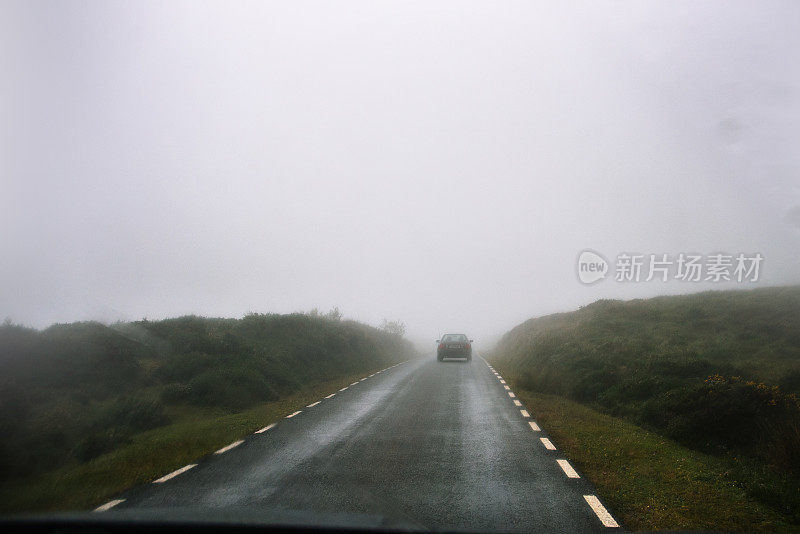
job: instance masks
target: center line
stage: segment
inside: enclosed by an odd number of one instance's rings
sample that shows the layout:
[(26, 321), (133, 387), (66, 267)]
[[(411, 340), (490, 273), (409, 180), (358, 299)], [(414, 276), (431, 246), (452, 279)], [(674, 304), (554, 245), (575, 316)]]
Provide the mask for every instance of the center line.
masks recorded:
[(323, 398), (328, 399), (336, 395), (334, 394), (336, 393), (333, 393), (329, 395)]
[(521, 409), (520, 412), (524, 418), (529, 418), (530, 416), (529, 412), (523, 409)]
[(198, 464), (190, 464), (185, 466), (162, 477), (153, 481), (153, 483), (162, 483), (167, 481), (191, 469)]
[(558, 459), (557, 462), (564, 472), (568, 478), (581, 478), (577, 473), (572, 467), (566, 459)]
[(297, 411), (291, 414), (286, 416), (286, 418), (291, 418), (301, 413), (301, 411)]
[(108, 502), (98, 507), (93, 511), (96, 512), (102, 512), (106, 511), (115, 506), (125, 501), (125, 499), (117, 499)]
[(597, 497), (593, 495), (584, 495), (584, 498), (596, 514), (605, 527), (616, 528), (620, 525), (615, 521), (611, 515), (601, 503)]
[(255, 432), (256, 434), (260, 434), (265, 432), (275, 427), (277, 423), (273, 423), (269, 425), (260, 429)]
[(536, 422), (529, 422), (529, 424), (532, 430), (538, 432), (540, 431), (540, 427), (538, 426)]
[(540, 438), (540, 440), (547, 450), (556, 450), (556, 448), (548, 438)]
[(516, 399), (512, 402), (514, 402), (515, 406), (520, 407), (522, 406), (522, 403), (518, 400)]
[(237, 441), (232, 443), (214, 452), (216, 453), (213, 454), (218, 454), (216, 455), (222, 454), (240, 445), (245, 441), (243, 440), (239, 440)]
[(307, 408), (313, 407), (319, 404), (320, 404), (321, 401), (317, 401), (315, 402), (308, 405), (307, 404)]

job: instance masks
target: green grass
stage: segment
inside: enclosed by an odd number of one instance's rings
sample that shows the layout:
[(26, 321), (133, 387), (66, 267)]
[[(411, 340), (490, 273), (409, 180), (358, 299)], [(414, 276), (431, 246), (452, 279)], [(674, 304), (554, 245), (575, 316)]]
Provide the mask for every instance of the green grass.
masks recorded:
[(92, 508), (115, 497), (126, 489), (139, 484), (147, 483), (188, 463), (193, 463), (204, 456), (273, 422), (278, 421), (286, 415), (378, 369), (317, 384), (279, 400), (265, 403), (238, 413), (225, 414), (216, 409), (185, 407), (175, 409), (181, 422), (146, 431), (134, 436), (129, 444), (84, 463), (64, 467), (42, 475), (9, 481), (0, 488), (0, 513), (10, 513), (84, 509)]
[[(637, 530), (694, 530), (774, 532), (800, 532), (800, 527), (790, 525), (783, 515), (752, 498), (731, 478), (728, 464), (722, 459), (686, 448), (671, 440), (621, 419), (606, 415), (559, 396), (533, 393), (515, 387), (516, 393), (557, 446), (596, 487), (599, 493), (610, 506), (616, 518), (627, 528)], [(504, 373), (504, 377), (513, 384), (514, 380)]]
[(749, 497), (772, 509), (793, 525), (800, 525), (800, 377), (800, 286), (737, 291), (724, 291), (626, 301), (601, 300), (573, 312), (556, 314), (528, 320), (504, 335), (490, 356), (496, 366), (521, 389), (565, 397), (612, 417), (619, 418), (721, 462), (728, 481), (745, 491)]

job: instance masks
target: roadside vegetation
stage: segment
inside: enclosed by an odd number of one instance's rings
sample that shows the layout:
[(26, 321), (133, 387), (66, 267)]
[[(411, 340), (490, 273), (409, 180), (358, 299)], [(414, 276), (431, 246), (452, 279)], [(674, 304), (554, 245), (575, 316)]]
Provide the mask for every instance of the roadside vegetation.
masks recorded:
[[(601, 300), (578, 310), (529, 320), (504, 335), (491, 357), (495, 366), (522, 390), (564, 397), (668, 439), (665, 443), (686, 447), (724, 463), (723, 478), (743, 491), (748, 497), (779, 514), (785, 522), (800, 528), (800, 301), (800, 286), (742, 291), (726, 291), (628, 301)], [(665, 515), (663, 523), (642, 519), (649, 528), (713, 528), (706, 525), (673, 525)], [(602, 453), (583, 458), (586, 466), (605, 462)], [(709, 510), (708, 514), (728, 514), (728, 509)], [(613, 503), (614, 495), (605, 495)], [(752, 525), (740, 525), (744, 531)]]
[(619, 418), (608, 416), (579, 403), (558, 396), (526, 392), (515, 387), (518, 396), (532, 412), (558, 448), (591, 481), (612, 508), (615, 518), (627, 528), (635, 530), (678, 530), (730, 532), (788, 532), (792, 530), (785, 516), (748, 495), (730, 474), (728, 465), (723, 459), (685, 447), (661, 435)]
[[(188, 461), (277, 418), (321, 392), (340, 387), (340, 383), (412, 357), (413, 346), (396, 333), (341, 319), (337, 309), (327, 314), (248, 315), (241, 319), (213, 319), (191, 316), (174, 319), (105, 325), (90, 322), (56, 325), (41, 331), (10, 324), (0, 325), (0, 477), (0, 495), (4, 495), (3, 512), (62, 509), (91, 505), (113, 492), (153, 477), (175, 462)], [(125, 459), (137, 458), (135, 465)]]

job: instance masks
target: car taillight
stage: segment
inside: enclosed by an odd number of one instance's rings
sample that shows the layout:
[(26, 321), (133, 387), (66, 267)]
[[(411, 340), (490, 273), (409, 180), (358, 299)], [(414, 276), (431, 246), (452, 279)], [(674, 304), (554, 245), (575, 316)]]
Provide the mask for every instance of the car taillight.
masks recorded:
[(443, 349), (445, 348), (445, 344), (444, 343), (440, 343), (438, 347), (439, 349)]

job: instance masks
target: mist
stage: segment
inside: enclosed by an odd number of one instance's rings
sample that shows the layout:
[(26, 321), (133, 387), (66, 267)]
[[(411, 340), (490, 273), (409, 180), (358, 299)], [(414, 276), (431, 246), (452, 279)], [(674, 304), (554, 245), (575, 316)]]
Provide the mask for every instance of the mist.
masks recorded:
[[(441, 332), (464, 331), (479, 342), (492, 339), (528, 317), (572, 309), (595, 300), (800, 283), (797, 253), (800, 242), (800, 6), (795, 2), (594, 3), (563, 5), (546, 2), (24, 2), (5, 2), (0, 9), (0, 199), (0, 317), (36, 327), (76, 320), (124, 321), (191, 314), (237, 317), (249, 312), (289, 312), (338, 307), (346, 317), (377, 325), (384, 319), (405, 321), (410, 339), (433, 341)], [(758, 282), (602, 282), (586, 286), (576, 278), (576, 258), (583, 249), (597, 250), (610, 260), (622, 253), (759, 253), (765, 258)]]

